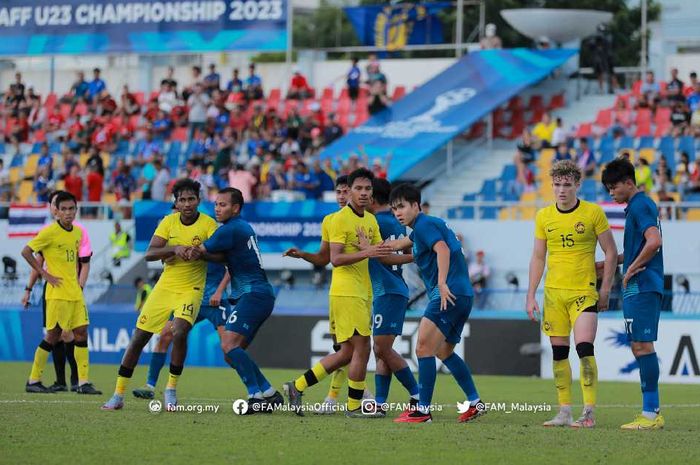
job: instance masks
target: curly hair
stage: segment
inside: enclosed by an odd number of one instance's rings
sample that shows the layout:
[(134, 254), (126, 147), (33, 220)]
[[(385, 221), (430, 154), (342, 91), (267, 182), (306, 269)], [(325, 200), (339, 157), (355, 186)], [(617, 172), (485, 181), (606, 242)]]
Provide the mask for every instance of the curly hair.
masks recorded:
[(575, 183), (580, 182), (582, 178), (582, 174), (581, 170), (575, 162), (571, 160), (561, 160), (554, 163), (551, 168), (549, 174), (552, 179), (557, 178), (566, 177), (572, 177)]

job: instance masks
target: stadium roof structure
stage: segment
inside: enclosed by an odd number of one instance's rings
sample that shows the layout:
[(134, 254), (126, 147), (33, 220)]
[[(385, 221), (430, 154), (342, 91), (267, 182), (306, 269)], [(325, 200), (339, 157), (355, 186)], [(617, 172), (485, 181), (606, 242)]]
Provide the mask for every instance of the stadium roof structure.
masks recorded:
[(361, 147), (369, 157), (383, 158), (392, 153), (388, 176), (391, 180), (395, 180), (473, 124), (524, 89), (546, 77), (554, 70), (579, 52), (573, 49), (533, 50), (520, 48), (505, 50), (487, 50), (470, 53), (450, 67), (388, 108), (375, 115), (364, 124), (355, 128), (321, 152), (320, 158), (347, 158)]

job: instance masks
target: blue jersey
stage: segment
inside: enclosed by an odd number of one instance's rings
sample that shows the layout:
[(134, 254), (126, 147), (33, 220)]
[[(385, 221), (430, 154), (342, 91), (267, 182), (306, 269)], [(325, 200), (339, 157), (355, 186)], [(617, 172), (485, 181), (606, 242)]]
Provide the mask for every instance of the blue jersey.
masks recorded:
[[(638, 256), (646, 243), (644, 232), (651, 227), (658, 227), (661, 234), (658, 210), (656, 205), (644, 192), (639, 192), (631, 198), (625, 210), (626, 216), (624, 236), (624, 255), (623, 274), (627, 271), (630, 265)], [(652, 292), (663, 293), (664, 285), (663, 255), (661, 247), (649, 262), (643, 265), (645, 269), (631, 278), (623, 293), (625, 297), (643, 292)]]
[(431, 300), (439, 298), (439, 291), (437, 287), (438, 275), (437, 255), (433, 250), (434, 245), (441, 240), (446, 243), (450, 251), (450, 264), (447, 276), (447, 284), (453, 294), (457, 296), (473, 296), (473, 290), (470, 282), (465, 259), (460, 242), (454, 232), (450, 230), (442, 219), (419, 213), (414, 223), (410, 238), (413, 243), (413, 251), (414, 261), (418, 267), (429, 297)]
[[(202, 306), (209, 306), (209, 300), (216, 291), (218, 287), (225, 275), (226, 269), (224, 265), (214, 262), (209, 262), (207, 266), (207, 270), (205, 286), (202, 302)], [(228, 298), (229, 292), (229, 288), (227, 285), (222, 294), (222, 300)]]
[[(408, 288), (403, 278), (401, 265), (384, 265), (377, 259), (369, 259), (369, 270), (372, 283), (373, 297), (375, 299), (380, 296), (388, 294), (397, 294), (408, 298)], [(402, 226), (390, 211), (377, 212), (375, 216), (379, 227), (382, 240), (394, 240), (406, 236), (406, 228)]]
[(234, 217), (222, 224), (216, 231), (204, 244), (207, 251), (213, 253), (226, 253), (228, 269), (231, 275), (231, 298), (238, 299), (244, 294), (254, 292), (274, 295), (273, 290), (262, 267), (261, 259), (256, 237), (252, 227), (244, 220), (239, 217)]

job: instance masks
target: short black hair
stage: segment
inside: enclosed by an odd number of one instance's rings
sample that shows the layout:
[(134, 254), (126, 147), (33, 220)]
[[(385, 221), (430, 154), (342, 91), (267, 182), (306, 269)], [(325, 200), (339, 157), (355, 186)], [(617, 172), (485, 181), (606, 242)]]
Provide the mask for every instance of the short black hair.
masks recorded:
[(75, 196), (72, 194), (68, 192), (64, 191), (59, 191), (57, 195), (56, 193), (55, 199), (56, 199), (55, 203), (57, 208), (60, 207), (61, 202), (70, 201), (77, 205), (77, 201)]
[(53, 200), (59, 193), (64, 192), (63, 190), (56, 190), (49, 193), (48, 198), (48, 203), (51, 204)]
[(617, 158), (606, 165), (603, 170), (601, 179), (603, 186), (607, 189), (612, 186), (613, 186), (620, 182), (624, 182), (629, 179), (636, 184), (635, 168), (631, 162), (624, 158)]
[(336, 188), (342, 185), (348, 185), (348, 176), (346, 175), (341, 175), (336, 178), (335, 185)]
[(404, 200), (410, 203), (414, 203), (421, 204), (421, 193), (419, 189), (413, 185), (408, 183), (402, 183), (391, 190), (390, 198), (390, 202), (393, 206), (393, 204), (400, 200)]
[(235, 205), (240, 205), (240, 210), (242, 210), (244, 205), (244, 199), (242, 193), (238, 188), (228, 187), (223, 189), (219, 190), (219, 194), (230, 194), (231, 203)]
[(693, 71), (693, 72), (690, 73), (690, 77), (693, 78), (697, 78), (697, 73)]
[(199, 200), (200, 191), (201, 187), (200, 183), (188, 178), (184, 178), (177, 181), (174, 185), (172, 189), (172, 193), (175, 200), (177, 200), (182, 192), (189, 191), (193, 192)]
[(140, 282), (144, 282), (144, 279), (141, 277), (136, 277), (134, 281), (134, 287), (138, 287), (138, 286)]
[(380, 205), (388, 205), (391, 192), (391, 183), (387, 180), (383, 178), (375, 178), (372, 183), (373, 187), (373, 198), (376, 203)]
[(372, 182), (375, 177), (373, 173), (369, 170), (365, 168), (359, 168), (354, 171), (348, 175), (348, 186), (352, 187), (355, 180), (360, 179), (367, 179)]

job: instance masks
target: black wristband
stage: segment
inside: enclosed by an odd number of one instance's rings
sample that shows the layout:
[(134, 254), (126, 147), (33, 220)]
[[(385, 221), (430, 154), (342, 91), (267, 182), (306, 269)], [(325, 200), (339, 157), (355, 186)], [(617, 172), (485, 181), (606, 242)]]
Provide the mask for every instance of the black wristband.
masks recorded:
[(25, 291), (31, 292), (32, 290), (32, 288), (28, 286), (26, 286), (25, 289)]

